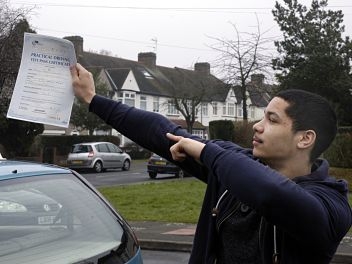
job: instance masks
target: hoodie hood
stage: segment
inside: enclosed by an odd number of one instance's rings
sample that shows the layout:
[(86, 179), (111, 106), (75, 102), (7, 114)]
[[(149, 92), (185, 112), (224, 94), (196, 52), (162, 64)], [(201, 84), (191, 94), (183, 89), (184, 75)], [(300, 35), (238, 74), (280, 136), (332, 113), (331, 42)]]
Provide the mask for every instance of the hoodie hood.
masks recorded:
[(336, 179), (333, 177), (329, 176), (329, 165), (326, 159), (318, 159), (313, 165), (311, 174), (294, 178), (293, 181), (297, 183), (298, 184), (302, 182), (311, 181), (328, 186), (336, 190), (342, 194), (347, 196), (348, 190), (348, 185), (346, 181), (341, 179)]

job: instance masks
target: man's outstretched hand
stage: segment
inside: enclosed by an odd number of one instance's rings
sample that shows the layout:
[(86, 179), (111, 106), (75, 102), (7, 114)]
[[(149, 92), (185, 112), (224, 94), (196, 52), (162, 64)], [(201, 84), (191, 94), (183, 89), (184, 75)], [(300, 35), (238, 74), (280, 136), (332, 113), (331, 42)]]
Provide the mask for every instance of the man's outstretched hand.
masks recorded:
[(181, 136), (176, 136), (170, 133), (165, 134), (169, 140), (176, 142), (173, 146), (170, 147), (170, 151), (174, 160), (177, 161), (181, 162), (188, 156), (192, 157), (199, 162), (200, 162), (200, 156), (205, 144), (189, 138), (185, 138)]
[(95, 95), (95, 89), (94, 80), (92, 74), (88, 71), (81, 65), (78, 62), (77, 64), (73, 66), (70, 68), (72, 79), (73, 90), (76, 97), (82, 102), (87, 103), (85, 104), (90, 104), (90, 103)]

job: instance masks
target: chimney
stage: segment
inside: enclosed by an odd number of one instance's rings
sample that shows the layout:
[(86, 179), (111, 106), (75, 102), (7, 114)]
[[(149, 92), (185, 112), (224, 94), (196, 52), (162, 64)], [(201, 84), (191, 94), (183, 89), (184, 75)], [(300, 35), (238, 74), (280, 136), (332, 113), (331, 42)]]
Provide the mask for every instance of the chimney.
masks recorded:
[(206, 75), (210, 75), (210, 64), (207, 62), (201, 62), (199, 63), (195, 63), (194, 69), (195, 71)]
[(255, 85), (260, 86), (264, 84), (264, 80), (265, 76), (262, 74), (252, 74), (251, 77), (251, 82)]
[(75, 51), (77, 59), (82, 56), (83, 56), (83, 38), (79, 36), (68, 36), (63, 38), (66, 39), (70, 41), (74, 44)]
[(139, 53), (138, 56), (138, 62), (146, 66), (151, 68), (155, 68), (156, 66), (156, 54), (153, 52), (147, 52), (143, 53)]

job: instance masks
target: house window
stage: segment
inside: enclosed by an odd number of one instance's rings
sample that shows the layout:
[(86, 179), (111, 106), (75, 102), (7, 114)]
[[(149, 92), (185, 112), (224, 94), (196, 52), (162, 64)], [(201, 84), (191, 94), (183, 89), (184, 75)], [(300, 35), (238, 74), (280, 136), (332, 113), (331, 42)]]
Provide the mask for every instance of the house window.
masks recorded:
[(117, 100), (118, 102), (122, 102), (123, 104), (123, 93), (122, 92), (118, 92), (117, 96)]
[(141, 71), (146, 78), (149, 79), (154, 79), (152, 75), (147, 71), (145, 69), (141, 69)]
[(226, 115), (227, 114), (226, 109), (226, 103), (224, 103), (223, 106), (223, 115)]
[(173, 100), (168, 100), (168, 115), (178, 115), (178, 110), (176, 108), (175, 104)]
[(201, 108), (202, 112), (202, 116), (208, 116), (208, 104), (207, 103), (203, 103), (201, 104), (202, 110)]
[(140, 96), (140, 109), (145, 110), (147, 110), (147, 100), (146, 96)]
[(159, 97), (154, 97), (153, 100), (153, 112), (159, 112)]
[(230, 116), (234, 116), (235, 114), (235, 107), (234, 103), (228, 103), (228, 115)]
[(233, 103), (225, 103), (223, 106), (223, 115), (231, 116), (235, 116), (235, 104)]
[(250, 106), (250, 115), (253, 120), (255, 117), (255, 107), (254, 106)]
[(119, 92), (118, 95), (117, 101), (121, 102), (130, 106), (135, 106), (135, 95), (134, 93), (124, 92)]
[(135, 105), (135, 94), (131, 93), (124, 93), (124, 97), (125, 97), (124, 103), (130, 106), (134, 107)]
[(204, 138), (204, 131), (202, 130), (197, 129), (193, 129), (192, 131), (192, 135), (194, 135), (198, 136), (202, 138)]
[(218, 115), (218, 104), (215, 102), (213, 102), (212, 105), (213, 111), (213, 115), (216, 116)]
[(243, 113), (242, 104), (237, 104), (237, 115), (238, 117), (242, 117), (243, 115)]

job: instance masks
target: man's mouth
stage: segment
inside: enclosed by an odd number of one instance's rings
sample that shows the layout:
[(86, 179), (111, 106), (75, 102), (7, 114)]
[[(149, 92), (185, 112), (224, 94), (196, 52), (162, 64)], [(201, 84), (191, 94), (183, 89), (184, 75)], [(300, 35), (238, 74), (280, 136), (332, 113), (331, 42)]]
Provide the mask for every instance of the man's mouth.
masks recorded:
[(253, 144), (263, 143), (263, 141), (259, 138), (254, 136), (253, 139)]

